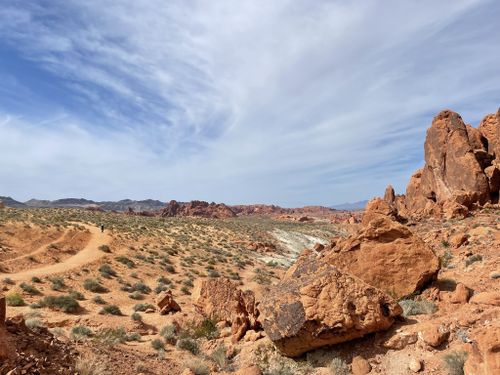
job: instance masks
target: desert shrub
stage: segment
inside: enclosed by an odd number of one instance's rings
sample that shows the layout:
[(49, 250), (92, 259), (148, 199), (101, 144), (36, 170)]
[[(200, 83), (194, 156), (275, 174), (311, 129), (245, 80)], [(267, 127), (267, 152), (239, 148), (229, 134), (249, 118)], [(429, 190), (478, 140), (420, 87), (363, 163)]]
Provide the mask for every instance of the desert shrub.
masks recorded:
[(96, 293), (104, 293), (109, 291), (108, 289), (101, 284), (98, 280), (94, 279), (87, 279), (84, 281), (83, 288), (87, 290)]
[(100, 310), (99, 314), (110, 315), (122, 316), (122, 313), (120, 309), (117, 305), (106, 305)]
[(33, 276), (31, 279), (32, 282), (37, 283), (42, 283), (42, 281), (39, 277)]
[(106, 368), (102, 361), (92, 355), (86, 355), (80, 357), (76, 360), (75, 367), (76, 372), (80, 375), (106, 375)]
[(42, 327), (44, 326), (41, 320), (36, 318), (30, 318), (25, 320), (25, 324), (29, 329), (34, 330), (36, 331), (37, 329)]
[(451, 252), (447, 251), (440, 257), (440, 262), (442, 267), (445, 268), (449, 268), (451, 264), (451, 260), (453, 259), (453, 255)]
[(118, 328), (107, 328), (100, 331), (96, 334), (96, 340), (106, 345), (110, 345), (110, 346), (126, 342), (127, 334), (123, 326)]
[(46, 296), (40, 303), (42, 307), (47, 307), (55, 310), (59, 310), (68, 313), (74, 313), (78, 311), (80, 307), (78, 301), (70, 296)]
[(140, 300), (144, 298), (141, 292), (137, 291), (134, 292), (128, 295), (129, 298), (136, 300)]
[(135, 263), (133, 261), (128, 258), (124, 256), (119, 256), (115, 258), (116, 260), (117, 261), (123, 264), (124, 264), (129, 268), (133, 268), (135, 267)]
[(453, 351), (448, 353), (443, 356), (443, 361), (447, 370), (449, 375), (463, 375), (464, 373), (463, 367), (467, 358), (467, 352), (461, 351)]
[(15, 285), (15, 281), (14, 281), (10, 278), (9, 277), (5, 277), (3, 280), (4, 283), (10, 285)]
[(139, 333), (135, 332), (131, 332), (126, 334), (125, 339), (127, 342), (134, 341), (138, 341), (138, 343), (141, 339), (141, 335)]
[(216, 326), (216, 322), (211, 319), (207, 318), (194, 327), (193, 332), (195, 338), (205, 338), (209, 340), (211, 340), (217, 338), (219, 334)]
[(409, 300), (403, 300), (398, 303), (403, 308), (403, 316), (406, 317), (414, 315), (425, 314), (432, 314), (437, 310), (437, 306), (433, 302), (426, 300), (420, 301), (416, 301), (408, 299)]
[(100, 245), (98, 249), (106, 253), (111, 253), (111, 250), (109, 246), (107, 245)]
[(108, 264), (104, 264), (99, 267), (99, 271), (102, 276), (109, 279), (110, 278), (116, 276), (117, 276), (117, 274), (115, 270)]
[(222, 371), (228, 369), (227, 351), (226, 347), (223, 345), (219, 345), (210, 355), (210, 359), (217, 365), (219, 370)]
[(80, 292), (73, 290), (71, 292), (70, 290), (69, 296), (77, 300), (81, 301), (85, 300), (85, 296)]
[(168, 263), (165, 267), (165, 270), (170, 273), (175, 273), (175, 269), (174, 266), (173, 266), (169, 264)]
[(177, 333), (177, 329), (175, 325), (167, 325), (161, 329), (160, 334), (164, 339), (167, 343), (174, 345), (176, 342)]
[(198, 343), (195, 339), (189, 338), (182, 338), (177, 341), (177, 342), (176, 346), (182, 350), (186, 350), (190, 352), (195, 355), (199, 354), (200, 351)]
[(142, 316), (138, 312), (134, 312), (133, 314), (132, 312), (131, 318), (133, 321), (140, 322), (142, 321)]
[(188, 295), (190, 294), (190, 289), (186, 286), (184, 286), (180, 289), (183, 294)]
[(154, 309), (155, 308), (154, 305), (150, 304), (136, 304), (135, 306), (134, 304), (133, 310), (137, 312), (138, 311), (144, 312), (145, 311), (150, 308)]
[(155, 288), (154, 290), (156, 294), (159, 294), (169, 289), (168, 285), (162, 284), (164, 283), (159, 283)]
[(338, 357), (337, 357), (332, 360), (330, 364), (329, 369), (332, 375), (350, 375), (350, 371), (348, 366), (344, 360)]
[(198, 359), (193, 359), (185, 363), (185, 367), (189, 369), (196, 375), (208, 375), (210, 374), (210, 370), (209, 368), (202, 360)]
[(56, 291), (60, 291), (64, 289), (66, 285), (65, 286), (64, 278), (60, 277), (54, 277), (49, 279), (50, 283), (51, 281), (51, 289)]
[(15, 292), (12, 292), (5, 295), (6, 304), (9, 306), (24, 306), (25, 303), (22, 297), (19, 293)]
[(164, 342), (160, 339), (158, 338), (151, 341), (151, 343), (152, 347), (156, 350), (164, 349)]
[(41, 293), (37, 288), (30, 284), (24, 282), (19, 285), (19, 286), (22, 290), (31, 295), (40, 295)]
[(476, 262), (482, 261), (483, 258), (482, 257), (480, 254), (475, 254), (466, 258), (465, 263), (465, 264), (467, 267)]
[(108, 303), (100, 296), (96, 296), (91, 300), (95, 303), (100, 305), (104, 305)]
[(151, 288), (144, 283), (142, 282), (137, 282), (131, 287), (131, 291), (137, 291), (142, 293), (147, 294), (151, 292)]
[(450, 245), (449, 241), (445, 240), (442, 240), (441, 243), (442, 247), (445, 248), (449, 248), (450, 246)]
[(160, 276), (157, 280), (158, 283), (161, 284), (171, 284), (171, 280), (163, 276)]
[(79, 340), (87, 338), (91, 336), (92, 336), (92, 330), (85, 326), (74, 326), (71, 331), (70, 336), (73, 340)]

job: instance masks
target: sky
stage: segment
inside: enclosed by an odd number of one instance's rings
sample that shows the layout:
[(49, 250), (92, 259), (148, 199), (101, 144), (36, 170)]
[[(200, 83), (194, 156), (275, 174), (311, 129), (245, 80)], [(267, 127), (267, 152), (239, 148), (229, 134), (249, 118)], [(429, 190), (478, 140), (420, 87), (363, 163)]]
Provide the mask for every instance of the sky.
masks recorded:
[(265, 203), (287, 206), (326, 205), (362, 200), (381, 195), (389, 182), (402, 194), (412, 172), (423, 165), (423, 145), (426, 130), (439, 110), (452, 109), (475, 127), (486, 114), (497, 111), (500, 99), (500, 1), (447, 1), (425, 0), (414, 1), (256, 0), (147, 0), (2, 0), (0, 10), (0, 193), (19, 200), (82, 197), (95, 200), (150, 199), (186, 201), (196, 199), (234, 204)]

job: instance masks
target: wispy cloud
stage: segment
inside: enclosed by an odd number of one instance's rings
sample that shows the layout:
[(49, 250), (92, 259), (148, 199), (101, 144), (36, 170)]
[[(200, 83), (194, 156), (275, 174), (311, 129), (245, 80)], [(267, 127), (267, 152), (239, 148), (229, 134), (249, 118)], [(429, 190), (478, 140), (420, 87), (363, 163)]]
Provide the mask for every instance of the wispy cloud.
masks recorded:
[[(285, 205), (324, 204), (361, 199), (379, 194), (388, 182), (402, 190), (411, 172), (422, 162), (422, 145), (426, 128), (435, 112), (448, 107), (463, 113), (465, 119), (474, 122), (500, 104), (500, 54), (498, 44), (500, 7), (496, 2), (464, 1), (449, 2), (423, 1), (352, 2), (338, 1), (160, 1), (107, 0), (32, 2), (28, 4), (7, 0), (0, 11), (0, 43), (11, 52), (0, 57), (7, 60), (15, 58), (27, 64), (25, 71), (0, 65), (0, 76), (15, 82), (0, 91), (0, 110), (8, 120), (0, 126), (0, 175), (3, 193), (21, 198), (77, 195), (101, 199), (137, 197), (216, 200), (230, 202), (271, 202)], [(28, 105), (13, 104), (21, 91)]]

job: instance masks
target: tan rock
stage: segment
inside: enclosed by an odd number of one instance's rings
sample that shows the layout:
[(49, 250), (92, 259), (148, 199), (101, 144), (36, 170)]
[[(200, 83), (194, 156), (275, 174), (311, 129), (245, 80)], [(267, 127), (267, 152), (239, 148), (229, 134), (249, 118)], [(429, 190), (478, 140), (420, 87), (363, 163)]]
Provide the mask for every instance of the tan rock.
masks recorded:
[(258, 312), (255, 306), (255, 298), (253, 292), (249, 291), (243, 292), (237, 287), (237, 285), (227, 278), (219, 277), (219, 278), (204, 280), (199, 279), (196, 283), (192, 295), (193, 301), (195, 306), (200, 313), (208, 317), (231, 324), (233, 339), (237, 341), (242, 338), (248, 329), (255, 329), (259, 328), (258, 317)]
[(364, 358), (360, 356), (355, 356), (352, 361), (352, 374), (355, 375), (364, 375), (368, 374), (371, 370), (371, 366), (368, 361)]
[(449, 330), (445, 326), (432, 323), (425, 323), (419, 332), (419, 335), (426, 344), (433, 347), (437, 347), (441, 345), (448, 338), (449, 334)]
[(191, 369), (187, 368), (186, 369), (185, 368), (181, 374), (182, 375), (196, 375), (195, 372), (194, 373)]
[(500, 292), (496, 291), (491, 291), (493, 292), (482, 292), (475, 294), (471, 297), (470, 302), (476, 304), (480, 304), (496, 306), (500, 306)]
[(389, 217), (396, 220), (397, 216), (397, 211), (395, 207), (389, 204), (386, 200), (379, 198), (374, 198), (368, 202), (365, 208), (361, 222), (363, 226), (368, 226), (371, 221), (378, 218), (385, 217)]
[(281, 283), (271, 288), (259, 305), (261, 316), (261, 322), (268, 336), (282, 353), (288, 356), (297, 356), (305, 352), (324, 346), (349, 341), (369, 333), (387, 329), (393, 324), (394, 317), (402, 313), (401, 307), (387, 295), (356, 277), (344, 273), (334, 267), (314, 259), (308, 259), (296, 266)]
[(397, 332), (381, 344), (384, 348), (396, 350), (401, 350), (408, 346), (413, 344), (418, 341), (418, 337), (416, 333), (412, 332)]
[(495, 325), (487, 327), (482, 327), (473, 333), (473, 342), (472, 351), (468, 356), (464, 368), (465, 375), (475, 375), (479, 374), (484, 375), (496, 375), (500, 374), (500, 326), (497, 321)]
[(261, 375), (262, 373), (257, 365), (253, 365), (249, 367), (242, 368), (235, 372), (235, 375)]
[(181, 311), (181, 308), (173, 298), (173, 295), (171, 290), (167, 290), (169, 291), (164, 292), (160, 297), (157, 304), (160, 310), (160, 315), (165, 315), (171, 312), (176, 312)]
[(415, 373), (417, 373), (421, 371), (423, 366), (422, 365), (422, 361), (414, 358), (412, 358), (409, 363), (408, 368)]
[(407, 227), (387, 217), (381, 216), (373, 220), (357, 234), (343, 239), (338, 239), (332, 251), (323, 251), (325, 261), (345, 272), (355, 275), (367, 283), (380, 289), (395, 298), (403, 297), (421, 289), (436, 276), (439, 269), (439, 259), (429, 247)]
[(458, 248), (468, 242), (468, 236), (464, 233), (459, 233), (450, 237), (449, 244), (454, 248)]
[(456, 304), (463, 304), (468, 302), (470, 295), (470, 291), (464, 284), (460, 283), (458, 283), (455, 289), (450, 298), (450, 302)]

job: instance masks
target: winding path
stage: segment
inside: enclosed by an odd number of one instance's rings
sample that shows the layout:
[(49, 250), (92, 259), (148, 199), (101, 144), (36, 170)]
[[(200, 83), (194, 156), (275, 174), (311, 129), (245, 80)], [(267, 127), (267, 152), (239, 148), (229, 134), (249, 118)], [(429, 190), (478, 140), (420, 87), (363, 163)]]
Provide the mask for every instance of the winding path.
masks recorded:
[(99, 250), (99, 246), (104, 245), (108, 245), (111, 241), (111, 236), (107, 233), (101, 233), (100, 228), (79, 223), (80, 226), (83, 226), (89, 230), (91, 234), (91, 238), (85, 247), (75, 255), (59, 263), (31, 269), (15, 273), (0, 273), (0, 280), (7, 277), (16, 281), (27, 280), (34, 276), (41, 277), (65, 272), (82, 266), (97, 260), (106, 255), (103, 251)]

